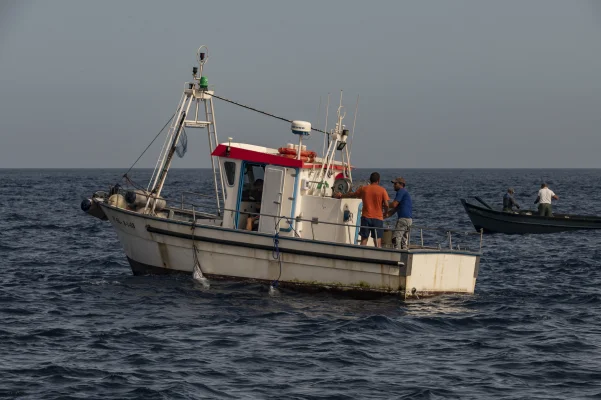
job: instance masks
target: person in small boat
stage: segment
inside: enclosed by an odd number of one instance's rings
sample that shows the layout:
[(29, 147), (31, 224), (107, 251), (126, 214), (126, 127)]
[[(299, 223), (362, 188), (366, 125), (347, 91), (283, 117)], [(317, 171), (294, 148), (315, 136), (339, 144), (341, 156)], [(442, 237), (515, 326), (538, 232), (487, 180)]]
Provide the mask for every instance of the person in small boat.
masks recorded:
[(371, 234), (375, 241), (377, 247), (382, 247), (381, 240), (383, 228), (383, 221), (384, 215), (388, 213), (388, 207), (389, 197), (386, 190), (380, 184), (380, 174), (374, 171), (370, 176), (370, 184), (359, 188), (354, 192), (343, 194), (339, 192), (334, 193), (334, 197), (339, 199), (344, 198), (362, 198), (362, 213), (360, 222), (361, 226), (359, 234), (361, 237), (360, 245), (366, 245)]
[(395, 198), (390, 202), (387, 217), (390, 217), (396, 213), (398, 217), (393, 235), (393, 242), (396, 249), (408, 249), (409, 237), (409, 233), (412, 222), (412, 199), (405, 187), (407, 183), (403, 177), (399, 177), (391, 181), (396, 192)]
[(553, 216), (552, 211), (552, 199), (559, 200), (558, 196), (551, 190), (548, 187), (546, 183), (542, 183), (537, 198), (534, 203), (538, 203), (538, 210), (540, 216)]
[(513, 206), (520, 210), (520, 207), (513, 197), (515, 192), (513, 188), (509, 188), (507, 192), (503, 197), (503, 211), (506, 212), (512, 212), (514, 211)]

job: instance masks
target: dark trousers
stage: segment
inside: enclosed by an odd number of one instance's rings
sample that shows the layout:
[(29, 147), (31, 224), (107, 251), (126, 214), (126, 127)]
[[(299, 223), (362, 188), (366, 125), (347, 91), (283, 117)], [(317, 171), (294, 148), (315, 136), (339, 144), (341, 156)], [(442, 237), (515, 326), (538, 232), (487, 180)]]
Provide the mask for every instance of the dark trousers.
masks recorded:
[(552, 213), (552, 208), (551, 204), (541, 204), (539, 203), (538, 207), (539, 215), (542, 216), (553, 216)]

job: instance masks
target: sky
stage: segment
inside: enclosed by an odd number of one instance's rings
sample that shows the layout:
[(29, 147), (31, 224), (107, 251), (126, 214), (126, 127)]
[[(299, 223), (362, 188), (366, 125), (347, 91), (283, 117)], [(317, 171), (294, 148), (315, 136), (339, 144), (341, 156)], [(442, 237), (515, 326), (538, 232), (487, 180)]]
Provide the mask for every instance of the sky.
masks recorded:
[[(601, 3), (596, 1), (562, 0), (278, 1), (62, 1), (1, 0), (0, 5), (0, 168), (128, 168), (173, 114), (185, 83), (190, 80), (197, 47), (207, 44), (210, 56), (204, 71), (216, 94), (289, 119), (307, 120), (323, 130), (327, 95), (331, 93), (329, 127), (332, 123), (341, 89), (347, 111), (345, 124), (351, 128), (357, 95), (360, 100), (351, 159), (355, 166), (373, 168), (601, 168)], [(215, 113), (219, 138), (278, 148), (296, 140), (287, 124), (215, 99)], [(189, 130), (187, 156), (174, 160), (173, 167), (210, 167), (206, 130)], [(162, 135), (136, 166), (154, 167), (163, 139)], [(308, 148), (321, 152), (323, 135), (315, 132), (306, 143)]]

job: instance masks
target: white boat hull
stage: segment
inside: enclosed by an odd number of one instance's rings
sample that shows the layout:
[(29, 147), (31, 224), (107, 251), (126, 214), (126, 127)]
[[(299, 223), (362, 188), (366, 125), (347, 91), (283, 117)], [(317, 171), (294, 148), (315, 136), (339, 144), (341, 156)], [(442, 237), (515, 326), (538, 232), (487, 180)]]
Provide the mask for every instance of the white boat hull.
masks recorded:
[(196, 225), (141, 214), (100, 203), (103, 209), (116, 231), (135, 275), (181, 272), (192, 274), (195, 266), (194, 250), (202, 272), (208, 278), (242, 279), (270, 282), (276, 280), (283, 286), (300, 286), (308, 288), (353, 291), (365, 293), (390, 293), (403, 295), (429, 295), (443, 293), (473, 293), (479, 266), (480, 254), (454, 251), (426, 250), (399, 251), (369, 247), (287, 237), (278, 237), (278, 247), (274, 242), (274, 236), (262, 233), (223, 228), (208, 220), (205, 225), (200, 219)]

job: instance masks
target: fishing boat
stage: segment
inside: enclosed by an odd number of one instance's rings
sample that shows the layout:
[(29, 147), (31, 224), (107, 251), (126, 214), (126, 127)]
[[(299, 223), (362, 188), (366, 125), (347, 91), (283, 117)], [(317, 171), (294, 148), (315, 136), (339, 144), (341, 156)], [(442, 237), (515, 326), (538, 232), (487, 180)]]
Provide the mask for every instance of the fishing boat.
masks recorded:
[(522, 210), (509, 212), (494, 209), (478, 197), (474, 198), (483, 205), (478, 206), (461, 199), (462, 204), (476, 230), (486, 233), (525, 234), (538, 234), (553, 233), (567, 231), (601, 229), (601, 218), (594, 216), (585, 216), (569, 214), (555, 214), (552, 216), (540, 216), (537, 212), (528, 210)]
[[(115, 230), (134, 274), (189, 273), (206, 284), (211, 279), (258, 281), (268, 283), (271, 289), (281, 286), (311, 289), (325, 289), (353, 293), (394, 294), (402, 297), (452, 293), (473, 293), (479, 269), (481, 244), (473, 250), (451, 243), (452, 231), (448, 230), (448, 245), (424, 245), (422, 228), (419, 241), (405, 250), (396, 250), (388, 241), (386, 247), (361, 246), (358, 241), (362, 203), (360, 199), (336, 199), (333, 192), (346, 193), (353, 189), (353, 183), (349, 134), (343, 122), (345, 115), (341, 97), (334, 128), (321, 130), (304, 121), (289, 121), (295, 144), (283, 142), (279, 149), (233, 141), (232, 137), (220, 144), (217, 134), (213, 100), (219, 99), (269, 116), (273, 115), (216, 95), (203, 72), (209, 53), (205, 45), (197, 51), (198, 67), (192, 68), (193, 81), (186, 83), (152, 176), (146, 188), (137, 184), (126, 174), (124, 178), (131, 188), (114, 186), (107, 192), (97, 192), (82, 203), (82, 209), (93, 216), (109, 221)], [(206, 129), (213, 174), (214, 208), (176, 201), (163, 198), (161, 194), (175, 154), (179, 155), (185, 144), (184, 128)], [(326, 135), (321, 155), (307, 149), (304, 143), (313, 131)]]

